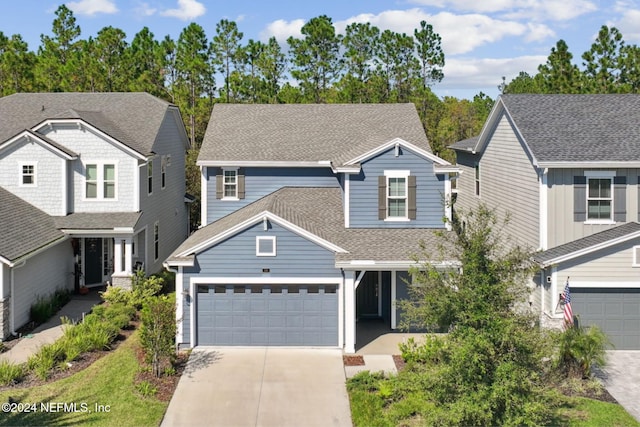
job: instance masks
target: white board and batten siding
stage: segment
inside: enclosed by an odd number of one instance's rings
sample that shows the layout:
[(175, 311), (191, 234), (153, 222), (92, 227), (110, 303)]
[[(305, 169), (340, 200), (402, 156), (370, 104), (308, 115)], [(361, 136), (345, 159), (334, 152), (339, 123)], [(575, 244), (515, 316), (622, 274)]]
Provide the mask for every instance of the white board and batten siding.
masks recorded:
[[(67, 215), (64, 203), (64, 182), (66, 178), (66, 160), (38, 143), (23, 138), (11, 145), (0, 154), (0, 186), (33, 205), (50, 215)], [(31, 164), (35, 166), (35, 185), (22, 186), (22, 164)]]
[(574, 186), (573, 182), (574, 176), (585, 176), (585, 171), (600, 170), (614, 171), (616, 177), (626, 177), (626, 222), (638, 221), (639, 206), (638, 201), (638, 188), (637, 184), (640, 173), (640, 169), (617, 169), (613, 168), (599, 169), (592, 168), (588, 169), (550, 169), (548, 173), (548, 207), (547, 214), (550, 219), (548, 223), (548, 247), (553, 247), (597, 233), (624, 224), (620, 222), (607, 224), (589, 224), (584, 221), (574, 221)]

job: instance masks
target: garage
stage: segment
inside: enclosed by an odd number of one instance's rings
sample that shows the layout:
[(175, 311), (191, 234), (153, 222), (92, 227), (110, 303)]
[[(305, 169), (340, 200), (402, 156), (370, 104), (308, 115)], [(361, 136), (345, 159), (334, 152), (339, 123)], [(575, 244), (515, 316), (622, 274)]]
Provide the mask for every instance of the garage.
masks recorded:
[(338, 346), (338, 284), (232, 284), (201, 284), (197, 286), (196, 317), (197, 345), (260, 346)]
[(608, 336), (617, 350), (640, 350), (640, 289), (633, 289), (571, 288), (572, 308), (575, 315), (579, 316), (580, 321), (583, 326), (598, 325)]

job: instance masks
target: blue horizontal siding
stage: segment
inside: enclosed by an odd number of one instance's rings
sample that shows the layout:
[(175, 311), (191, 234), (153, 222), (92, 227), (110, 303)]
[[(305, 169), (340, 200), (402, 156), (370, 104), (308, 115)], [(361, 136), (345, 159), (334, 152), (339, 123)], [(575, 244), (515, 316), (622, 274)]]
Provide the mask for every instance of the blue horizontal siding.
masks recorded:
[(215, 168), (209, 167), (207, 171), (207, 224), (227, 215), (283, 187), (289, 186), (302, 187), (336, 187), (340, 186), (338, 176), (332, 172), (330, 168), (244, 168), (245, 180), (245, 198), (238, 201), (225, 201), (216, 199), (216, 183)]
[[(274, 223), (270, 223), (270, 229), (264, 232), (261, 222), (196, 255), (197, 266), (190, 269), (185, 269), (185, 278), (190, 277), (194, 274), (210, 277), (340, 277), (340, 270), (335, 268), (335, 262), (334, 253)], [(256, 256), (256, 236), (276, 236), (276, 256), (272, 257)], [(263, 273), (262, 269), (270, 269), (270, 273)]]
[[(361, 174), (350, 176), (350, 228), (444, 228), (443, 218), (445, 214), (443, 202), (444, 192), (444, 184), (442, 176), (436, 176), (433, 172), (433, 163), (407, 149), (401, 148), (399, 157), (395, 157), (395, 149), (392, 148), (363, 163)], [(416, 219), (408, 222), (391, 222), (378, 219), (378, 176), (384, 175), (384, 170), (409, 170), (411, 175), (416, 176), (417, 193), (416, 198)]]

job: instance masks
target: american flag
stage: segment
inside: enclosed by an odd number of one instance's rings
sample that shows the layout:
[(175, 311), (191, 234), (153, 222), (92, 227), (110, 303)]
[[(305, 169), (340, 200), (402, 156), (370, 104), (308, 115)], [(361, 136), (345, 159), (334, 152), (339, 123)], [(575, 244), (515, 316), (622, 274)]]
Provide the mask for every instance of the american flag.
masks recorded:
[(565, 326), (567, 328), (573, 326), (573, 315), (571, 305), (571, 298), (570, 294), (569, 277), (567, 279), (562, 297), (563, 307)]

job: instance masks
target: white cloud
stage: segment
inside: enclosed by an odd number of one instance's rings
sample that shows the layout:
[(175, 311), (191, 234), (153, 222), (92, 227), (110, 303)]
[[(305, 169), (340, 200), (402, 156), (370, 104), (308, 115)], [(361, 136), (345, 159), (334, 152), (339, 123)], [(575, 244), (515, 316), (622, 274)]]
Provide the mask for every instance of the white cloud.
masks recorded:
[(597, 6), (593, 1), (585, 0), (479, 0), (475, 1), (465, 0), (410, 0), (411, 3), (426, 6), (444, 8), (457, 11), (479, 13), (493, 13), (504, 14), (503, 18), (512, 19), (543, 20), (552, 20), (561, 21), (570, 20), (585, 14), (593, 12), (597, 10)]
[(287, 39), (291, 36), (298, 38), (302, 37), (301, 30), (305, 23), (305, 19), (296, 19), (292, 21), (286, 21), (281, 19), (270, 23), (260, 34), (260, 39), (264, 41), (268, 40), (271, 37), (275, 37), (278, 42), (282, 45), (285, 45)]
[(636, 9), (626, 9), (620, 11), (621, 17), (617, 20), (606, 23), (608, 26), (617, 28), (622, 34), (626, 44), (636, 43), (640, 42), (640, 28), (637, 23), (640, 22), (640, 10)]
[(145, 17), (152, 16), (158, 11), (157, 8), (155, 8), (149, 5), (149, 3), (143, 2), (139, 2), (137, 7), (133, 10), (137, 16)]
[(86, 15), (91, 16), (102, 13), (107, 14), (113, 14), (118, 12), (118, 9), (113, 0), (79, 0), (81, 1), (68, 2), (67, 5), (76, 15)]
[(178, 8), (172, 9), (168, 9), (161, 12), (161, 16), (173, 17), (177, 18), (181, 20), (186, 21), (192, 20), (205, 14), (206, 10), (205, 6), (201, 3), (195, 0), (178, 0)]

